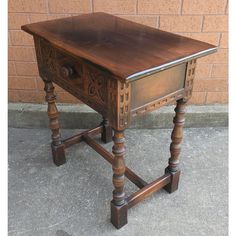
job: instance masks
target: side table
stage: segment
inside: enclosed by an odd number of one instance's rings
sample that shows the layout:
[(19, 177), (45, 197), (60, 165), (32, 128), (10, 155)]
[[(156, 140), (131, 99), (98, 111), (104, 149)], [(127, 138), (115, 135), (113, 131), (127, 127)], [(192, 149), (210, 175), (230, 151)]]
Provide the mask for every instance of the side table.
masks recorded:
[[(66, 162), (65, 149), (74, 144), (84, 141), (105, 159), (112, 164), (114, 189), (111, 204), (111, 222), (116, 228), (120, 228), (127, 223), (127, 210), (132, 207), (153, 193), (163, 188), (170, 193), (177, 191), (180, 173), (179, 166), (180, 145), (182, 140), (184, 120), (184, 110), (187, 101), (191, 97), (196, 66), (196, 59), (216, 51), (216, 46), (139, 24), (105, 13), (94, 13), (25, 25), (21, 29), (33, 35), (39, 72), (40, 76), (45, 84), (46, 99), (48, 106), (49, 125), (52, 132), (52, 154), (54, 163), (59, 166)], [(171, 138), (169, 163), (165, 170), (164, 175), (150, 183), (145, 181), (126, 166), (124, 159), (125, 154), (124, 137), (124, 132), (134, 117), (144, 114), (176, 101), (177, 103), (175, 110), (174, 125)], [(58, 112), (55, 104), (56, 98), (54, 91), (53, 82), (92, 108), (103, 116), (103, 122), (97, 127), (63, 140), (60, 134)], [(92, 135), (101, 133), (101, 139), (106, 143), (113, 139), (114, 144), (111, 154), (100, 145), (92, 139)], [(127, 197), (124, 192), (125, 176), (141, 189)]]

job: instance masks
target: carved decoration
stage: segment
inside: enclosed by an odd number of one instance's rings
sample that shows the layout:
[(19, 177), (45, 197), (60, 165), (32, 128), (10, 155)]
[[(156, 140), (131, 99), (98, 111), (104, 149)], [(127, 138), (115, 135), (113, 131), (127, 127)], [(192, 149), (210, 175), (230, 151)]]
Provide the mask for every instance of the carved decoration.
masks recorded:
[(138, 115), (142, 115), (146, 114), (146, 113), (151, 111), (156, 110), (156, 109), (175, 101), (183, 97), (183, 89), (168, 95), (162, 98), (155, 101), (149, 103), (143, 106), (138, 108), (131, 111), (132, 115), (132, 117), (134, 117)]
[(114, 79), (110, 79), (108, 84), (109, 88), (109, 94), (108, 99), (110, 106), (110, 119), (112, 123), (112, 126), (118, 130), (122, 130), (126, 128), (129, 125), (130, 121), (130, 91), (131, 87), (129, 83), (123, 83)]
[(55, 62), (56, 56), (56, 52), (54, 48), (49, 45), (49, 43), (43, 43), (41, 47), (41, 54), (43, 58), (43, 62), (46, 67), (47, 65), (47, 68), (50, 72), (55, 73), (57, 72), (57, 64)]
[(130, 110), (130, 87), (131, 87), (129, 83), (126, 83), (126, 84), (118, 82), (119, 94), (120, 94), (118, 103), (120, 111), (118, 112), (119, 116), (119, 126), (120, 128), (124, 128), (128, 125), (130, 120), (129, 121), (130, 114), (129, 116)]
[(106, 79), (102, 74), (95, 71), (93, 71), (89, 70), (88, 73), (88, 94), (89, 96), (94, 98), (95, 99), (100, 103), (105, 103), (106, 101), (106, 92), (107, 88), (106, 83)]
[[(86, 104), (90, 106), (97, 111), (103, 115), (107, 116), (106, 106), (107, 104), (107, 79), (109, 79), (110, 75), (102, 71), (96, 67), (81, 60), (76, 58), (76, 59), (65, 54), (59, 50), (55, 48), (49, 43), (42, 39), (35, 37), (35, 46), (38, 63), (38, 66), (40, 75), (44, 81), (52, 81), (54, 82), (67, 91)], [(61, 68), (66, 65), (69, 65), (73, 67), (77, 76), (72, 78), (64, 78), (61, 74)]]
[(191, 98), (192, 94), (193, 85), (195, 73), (196, 65), (196, 59), (193, 60), (188, 62), (187, 65), (186, 71), (185, 86), (185, 91), (184, 100), (186, 101)]

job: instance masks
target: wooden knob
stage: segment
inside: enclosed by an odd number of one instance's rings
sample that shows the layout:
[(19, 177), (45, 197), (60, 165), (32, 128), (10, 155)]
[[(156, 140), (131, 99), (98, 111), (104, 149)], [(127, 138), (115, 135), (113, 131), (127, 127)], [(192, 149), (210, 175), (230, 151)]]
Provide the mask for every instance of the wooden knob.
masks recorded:
[(67, 65), (68, 66), (62, 66), (60, 70), (60, 73), (62, 77), (67, 78), (72, 78), (74, 73), (74, 72), (73, 68)]

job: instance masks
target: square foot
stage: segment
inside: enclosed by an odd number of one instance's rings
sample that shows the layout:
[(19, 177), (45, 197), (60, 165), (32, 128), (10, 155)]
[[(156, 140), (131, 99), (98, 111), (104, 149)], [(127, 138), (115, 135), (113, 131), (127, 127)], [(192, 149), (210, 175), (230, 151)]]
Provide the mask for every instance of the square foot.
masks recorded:
[(166, 168), (165, 171), (165, 173), (170, 173), (171, 175), (171, 182), (162, 188), (165, 189), (168, 193), (172, 193), (178, 189), (179, 178), (180, 176), (181, 171), (179, 170), (175, 172), (170, 172), (168, 168)]
[(53, 159), (54, 164), (58, 166), (62, 165), (66, 163), (65, 153), (65, 149), (63, 144), (55, 146), (56, 145), (51, 144), (52, 153)]
[(118, 229), (119, 229), (128, 223), (127, 219), (127, 215), (128, 207), (127, 203), (124, 204), (120, 206), (115, 205), (113, 199), (111, 202), (111, 223)]
[(104, 143), (108, 143), (112, 141), (113, 131), (112, 132), (112, 127), (110, 126), (103, 126), (103, 130), (101, 134), (101, 139)]

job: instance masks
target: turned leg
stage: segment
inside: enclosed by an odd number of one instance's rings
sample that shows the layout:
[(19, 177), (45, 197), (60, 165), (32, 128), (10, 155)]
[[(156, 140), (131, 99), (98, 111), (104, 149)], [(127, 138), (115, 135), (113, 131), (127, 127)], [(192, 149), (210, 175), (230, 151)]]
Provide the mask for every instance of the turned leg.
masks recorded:
[(176, 114), (173, 120), (174, 126), (171, 136), (172, 141), (170, 145), (170, 152), (171, 156), (169, 159), (169, 164), (167, 168), (165, 170), (166, 173), (170, 173), (171, 175), (171, 182), (163, 188), (168, 192), (171, 193), (177, 190), (178, 188), (179, 178), (180, 174), (179, 165), (179, 156), (181, 149), (181, 143), (183, 136), (183, 127), (185, 119), (184, 120), (185, 110), (185, 106), (186, 102), (181, 99), (177, 101), (177, 104), (175, 110)]
[(109, 124), (109, 122), (107, 118), (103, 117), (102, 126), (103, 124), (103, 129), (101, 134), (101, 138), (104, 143), (110, 143), (108, 142), (112, 141), (112, 128)]
[(114, 144), (112, 151), (114, 155), (114, 161), (112, 166), (113, 172), (113, 183), (114, 187), (113, 194), (113, 199), (111, 202), (111, 221), (113, 225), (117, 228), (120, 228), (126, 224), (127, 224), (127, 204), (125, 199), (124, 186), (124, 180), (125, 166), (124, 157), (125, 153), (124, 140), (125, 140), (124, 135), (124, 131), (120, 131), (114, 130), (114, 134), (113, 138)]
[(66, 162), (64, 146), (62, 142), (61, 143), (61, 138), (59, 126), (58, 113), (57, 108), (55, 103), (56, 99), (56, 97), (54, 93), (54, 89), (53, 85), (51, 81), (44, 81), (45, 83), (45, 87), (44, 89), (46, 93), (46, 100), (48, 103), (48, 112), (49, 122), (49, 126), (52, 132), (52, 141), (51, 145), (53, 158), (54, 163), (58, 166), (62, 165)]

